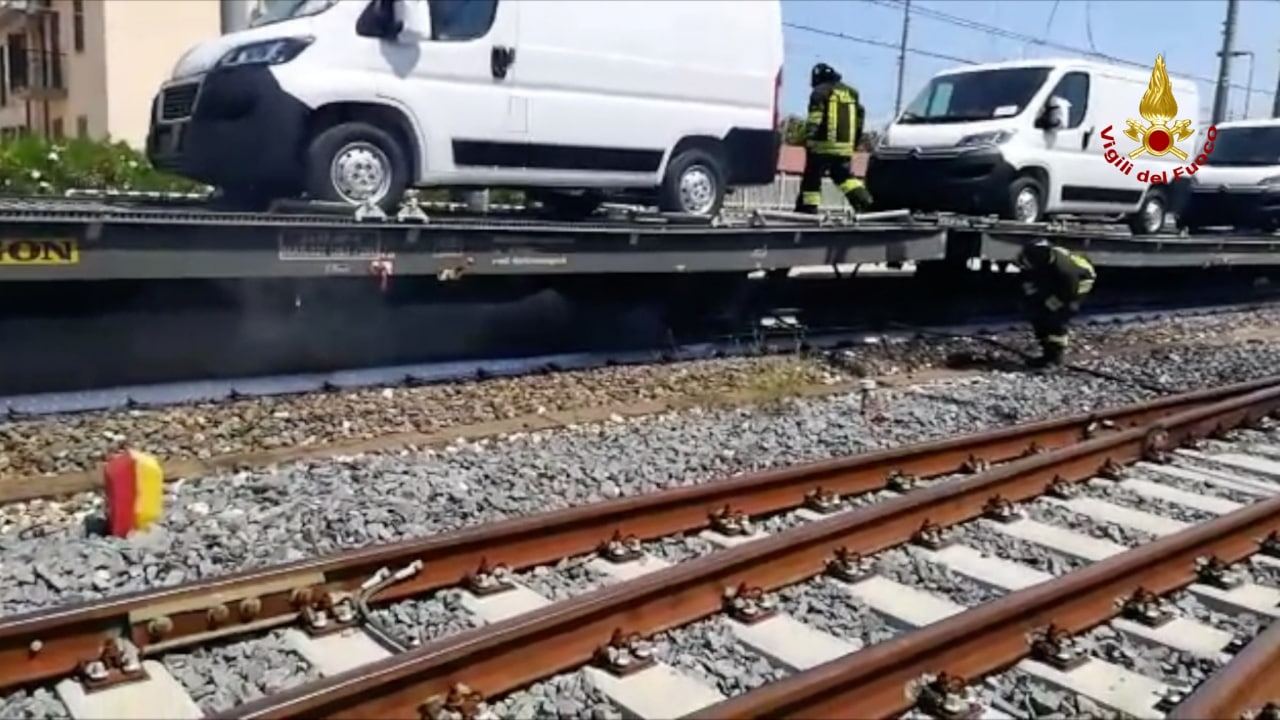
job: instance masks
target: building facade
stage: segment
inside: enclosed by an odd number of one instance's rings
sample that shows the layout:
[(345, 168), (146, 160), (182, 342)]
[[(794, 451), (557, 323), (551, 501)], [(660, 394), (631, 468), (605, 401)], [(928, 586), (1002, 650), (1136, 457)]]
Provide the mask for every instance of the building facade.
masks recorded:
[(219, 34), (221, 9), (218, 0), (0, 0), (0, 138), (29, 132), (54, 137), (113, 138), (141, 148), (145, 141), (152, 98), (181, 55), (196, 43)]

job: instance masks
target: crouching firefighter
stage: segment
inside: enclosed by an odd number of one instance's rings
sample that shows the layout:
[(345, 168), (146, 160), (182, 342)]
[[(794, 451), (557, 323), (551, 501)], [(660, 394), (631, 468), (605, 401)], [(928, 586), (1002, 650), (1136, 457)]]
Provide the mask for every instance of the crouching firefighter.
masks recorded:
[(1023, 249), (1016, 260), (1021, 272), (1023, 292), (1031, 325), (1042, 350), (1042, 355), (1029, 361), (1031, 368), (1062, 364), (1069, 337), (1069, 322), (1079, 310), (1081, 301), (1093, 288), (1097, 273), (1087, 258), (1051, 244), (1046, 240), (1039, 240)]
[(870, 209), (872, 199), (863, 182), (854, 176), (850, 167), (854, 151), (862, 136), (866, 109), (860, 104), (857, 91), (841, 82), (841, 75), (826, 63), (819, 63), (811, 70), (811, 93), (806, 124), (806, 159), (800, 189), (795, 208), (796, 212), (816, 214), (821, 201), (821, 189), (823, 177), (829, 175), (857, 212)]

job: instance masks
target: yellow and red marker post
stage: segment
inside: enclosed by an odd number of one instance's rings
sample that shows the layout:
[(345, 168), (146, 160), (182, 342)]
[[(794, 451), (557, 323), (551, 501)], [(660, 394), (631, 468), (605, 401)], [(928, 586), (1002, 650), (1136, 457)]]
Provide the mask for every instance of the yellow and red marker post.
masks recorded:
[(111, 456), (104, 467), (104, 485), (108, 533), (118, 537), (125, 537), (134, 530), (145, 530), (162, 516), (164, 496), (164, 479), (162, 467), (154, 456), (134, 450), (127, 450)]

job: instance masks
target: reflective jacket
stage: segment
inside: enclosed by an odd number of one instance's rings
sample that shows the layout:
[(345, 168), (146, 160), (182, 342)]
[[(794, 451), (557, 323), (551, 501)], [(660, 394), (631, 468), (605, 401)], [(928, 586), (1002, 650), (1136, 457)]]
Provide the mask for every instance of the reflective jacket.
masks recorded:
[(1039, 300), (1055, 299), (1064, 305), (1075, 302), (1091, 291), (1096, 280), (1096, 270), (1085, 256), (1055, 246), (1051, 250), (1049, 262), (1040, 266), (1023, 269), (1023, 291), (1028, 297)]
[(839, 82), (821, 84), (813, 88), (810, 98), (806, 127), (806, 146), (809, 151), (817, 154), (844, 157), (852, 157), (856, 145), (861, 138), (865, 109), (860, 103), (857, 91)]

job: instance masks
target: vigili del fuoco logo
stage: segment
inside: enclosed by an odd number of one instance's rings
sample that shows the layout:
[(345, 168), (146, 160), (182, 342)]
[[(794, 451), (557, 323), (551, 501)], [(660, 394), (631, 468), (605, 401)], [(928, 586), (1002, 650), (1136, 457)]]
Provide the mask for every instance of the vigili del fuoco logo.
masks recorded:
[(1139, 145), (1125, 156), (1117, 150), (1112, 126), (1108, 126), (1099, 133), (1104, 141), (1104, 156), (1107, 162), (1126, 175), (1133, 175), (1135, 165), (1133, 161), (1145, 155), (1160, 157), (1171, 154), (1186, 164), (1172, 170), (1140, 169), (1135, 178), (1142, 183), (1163, 184), (1194, 175), (1213, 151), (1217, 133), (1216, 126), (1210, 126), (1206, 132), (1206, 141), (1194, 159), (1189, 162), (1190, 154), (1177, 146), (1195, 135), (1190, 119), (1175, 119), (1178, 113), (1178, 106), (1162, 55), (1157, 55), (1148, 87), (1138, 105), (1139, 113), (1146, 123), (1127, 118), (1124, 135)]

